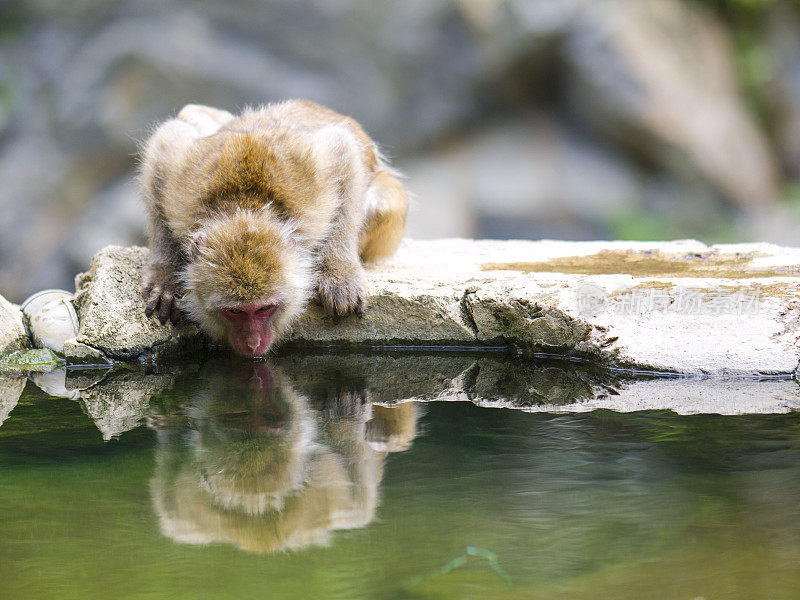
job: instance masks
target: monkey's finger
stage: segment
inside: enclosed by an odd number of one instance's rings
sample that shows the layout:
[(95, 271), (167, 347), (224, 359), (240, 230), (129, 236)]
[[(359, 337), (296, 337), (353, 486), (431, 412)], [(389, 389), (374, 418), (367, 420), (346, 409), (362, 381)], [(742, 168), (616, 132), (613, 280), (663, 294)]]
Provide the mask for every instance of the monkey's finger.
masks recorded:
[(161, 289), (155, 286), (148, 292), (148, 294), (145, 305), (145, 313), (147, 317), (151, 317), (158, 307), (161, 296)]
[(162, 293), (158, 309), (158, 318), (161, 324), (164, 326), (169, 319), (172, 308), (174, 296), (169, 292), (162, 292)]
[(358, 318), (362, 319), (364, 318), (366, 305), (364, 298), (360, 297), (355, 307), (354, 312)]
[(343, 295), (338, 295), (335, 299), (334, 309), (337, 317), (336, 321), (338, 322), (341, 318), (348, 316), (352, 311), (350, 303)]
[(182, 318), (182, 303), (178, 299), (174, 299), (172, 304), (172, 308), (170, 312), (170, 319), (172, 323), (177, 325), (181, 322)]

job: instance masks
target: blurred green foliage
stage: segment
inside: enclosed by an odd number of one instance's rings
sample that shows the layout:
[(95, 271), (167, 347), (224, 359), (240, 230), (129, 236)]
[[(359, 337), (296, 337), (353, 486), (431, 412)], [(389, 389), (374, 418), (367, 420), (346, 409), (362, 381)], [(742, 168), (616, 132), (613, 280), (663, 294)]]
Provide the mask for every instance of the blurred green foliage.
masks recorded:
[[(776, 69), (768, 47), (769, 41), (769, 31), (767, 24), (770, 9), (781, 4), (800, 7), (800, 0), (691, 0), (697, 4), (703, 5), (714, 11), (728, 27), (731, 33), (740, 81), (745, 100), (766, 132), (773, 131), (775, 118), (769, 96), (769, 87), (776, 76)], [(800, 185), (788, 182), (780, 192), (779, 199), (792, 205), (800, 205)]]
[(800, 5), (800, 0), (693, 0), (694, 2), (709, 6), (723, 14), (732, 15), (740, 17), (762, 14), (764, 10), (773, 5), (788, 1), (788, 2)]
[(654, 211), (642, 207), (636, 210), (627, 209), (611, 216), (607, 223), (611, 239), (620, 239), (640, 241), (665, 240), (688, 238), (698, 239), (706, 243), (727, 243), (739, 241), (744, 235), (740, 223), (732, 212), (721, 207), (717, 210), (701, 210), (681, 209)]
[(765, 21), (770, 7), (785, 0), (692, 0), (696, 3), (706, 6), (715, 12), (729, 27), (732, 36), (740, 79), (747, 100), (763, 124), (769, 121), (768, 107), (764, 95), (764, 87), (772, 80), (774, 69), (766, 46)]
[(11, 1), (0, 3), (0, 43), (6, 42), (14, 38), (26, 29), (29, 24), (31, 19), (30, 12), (24, 2)]

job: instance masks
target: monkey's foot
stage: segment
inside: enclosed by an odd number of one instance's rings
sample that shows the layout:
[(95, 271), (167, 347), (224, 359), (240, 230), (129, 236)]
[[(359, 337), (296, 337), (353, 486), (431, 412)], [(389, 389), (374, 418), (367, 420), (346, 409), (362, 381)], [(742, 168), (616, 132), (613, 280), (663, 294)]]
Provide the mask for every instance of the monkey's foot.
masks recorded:
[(338, 274), (324, 271), (319, 275), (316, 288), (318, 298), (325, 311), (337, 321), (341, 317), (354, 313), (359, 317), (363, 316), (366, 305), (366, 283), (363, 268), (359, 265), (354, 274), (344, 277)]
[(182, 305), (181, 301), (182, 291), (173, 283), (166, 283), (166, 278), (155, 276), (152, 272), (146, 276), (144, 283), (145, 314), (149, 317), (155, 314), (162, 325), (166, 325), (167, 319), (176, 324), (181, 323)]

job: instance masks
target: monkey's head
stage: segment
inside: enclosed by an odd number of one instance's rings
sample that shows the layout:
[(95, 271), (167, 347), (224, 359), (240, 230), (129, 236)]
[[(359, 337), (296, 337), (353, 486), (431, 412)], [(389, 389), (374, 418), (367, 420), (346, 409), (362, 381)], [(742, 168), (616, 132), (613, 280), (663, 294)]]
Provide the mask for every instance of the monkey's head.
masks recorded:
[(240, 354), (250, 357), (263, 356), (300, 313), (310, 294), (311, 260), (307, 251), (294, 241), (293, 228), (262, 212), (241, 210), (231, 214), (209, 217), (192, 237), (186, 253), (190, 259), (181, 277), (188, 293), (185, 299), (185, 310), (211, 337), (227, 342)]

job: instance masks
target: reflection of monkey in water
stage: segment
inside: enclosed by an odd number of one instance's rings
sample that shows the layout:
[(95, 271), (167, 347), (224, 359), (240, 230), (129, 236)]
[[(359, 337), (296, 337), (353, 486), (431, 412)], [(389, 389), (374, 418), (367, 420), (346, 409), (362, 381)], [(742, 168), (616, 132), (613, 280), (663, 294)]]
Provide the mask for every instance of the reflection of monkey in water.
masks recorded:
[(290, 549), (327, 544), (332, 531), (366, 526), (374, 518), (385, 453), (408, 448), (415, 434), (416, 408), (412, 402), (391, 409), (363, 404), (339, 418), (325, 418), (321, 412), (311, 408), (307, 399), (295, 391), (281, 373), (261, 363), (242, 366), (252, 373), (212, 380), (186, 411), (192, 425), (187, 449), (186, 438), (157, 425), (161, 441), (157, 454), (157, 466), (150, 490), (164, 535), (183, 543), (229, 542), (246, 551), (262, 553)]

